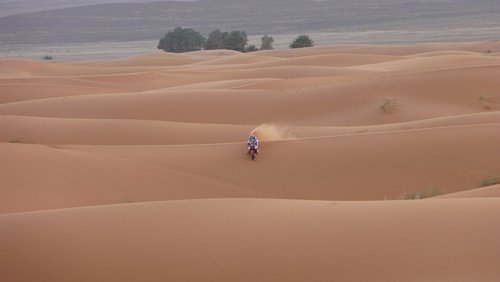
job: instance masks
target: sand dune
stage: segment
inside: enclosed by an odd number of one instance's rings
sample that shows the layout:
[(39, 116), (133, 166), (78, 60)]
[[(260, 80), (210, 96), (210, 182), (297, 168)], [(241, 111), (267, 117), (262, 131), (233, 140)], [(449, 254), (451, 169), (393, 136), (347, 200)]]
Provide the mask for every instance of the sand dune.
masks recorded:
[[(0, 277), (9, 281), (200, 281), (496, 281), (499, 276), (499, 185), (479, 187), (500, 172), (500, 56), (500, 41), (472, 43), (441, 43), (406, 45), (337, 45), (289, 50), (272, 50), (244, 54), (226, 49), (179, 54), (156, 52), (119, 60), (63, 62), (0, 58), (0, 231)], [(260, 155), (252, 162), (246, 152), (246, 138), (253, 131), (261, 140)], [(434, 197), (428, 200), (402, 201), (422, 197)]]
[(29, 59), (2, 59), (0, 62), (2, 77), (54, 77), (52, 76), (63, 77), (85, 75), (110, 74), (118, 72), (125, 73), (136, 71), (135, 72), (155, 69), (154, 66), (147, 66), (147, 68), (142, 68), (132, 65), (132, 67), (126, 68), (117, 68), (113, 66), (113, 64), (104, 65), (97, 63), (95, 65), (87, 63), (70, 63), (50, 61), (37, 61)]
[(65, 72), (63, 71), (72, 70), (76, 68), (68, 66), (63, 69), (57, 67), (57, 64), (51, 62), (43, 61), (37, 61), (29, 59), (2, 59), (0, 62), (2, 77), (9, 76), (24, 76), (43, 75), (47, 76), (54, 75), (60, 75)]
[(375, 63), (366, 65), (358, 66), (359, 68), (378, 71), (405, 72), (411, 72), (413, 73), (423, 71), (427, 72), (436, 70), (459, 69), (466, 67), (469, 68), (487, 66), (498, 66), (500, 63), (500, 57), (490, 57), (475, 53), (469, 54), (451, 55), (445, 54), (430, 56), (424, 56), (403, 58), (399, 60), (395, 60), (388, 62)]
[(162, 67), (169, 66), (179, 66), (193, 63), (198, 62), (205, 60), (203, 57), (198, 57), (190, 55), (182, 54), (175, 54), (164, 52), (158, 51), (158, 52), (147, 54), (126, 58), (107, 61), (81, 62), (68, 62), (72, 64), (86, 65), (94, 67), (98, 66), (101, 67), (127, 67), (148, 66), (146, 67), (158, 66)]
[[(86, 77), (85, 81), (103, 87), (114, 88), (121, 93), (130, 92), (125, 95), (87, 95), (28, 101), (0, 105), (0, 114), (77, 118), (147, 119), (202, 123), (254, 124), (289, 121), (293, 123), (329, 126), (379, 124), (401, 122), (498, 110), (500, 106), (500, 86), (497, 82), (497, 74), (500, 70), (500, 63), (486, 66), (463, 66), (459, 68), (443, 70), (432, 69), (426, 72), (419, 68), (419, 73), (369, 76), (357, 80), (351, 73), (351, 78), (321, 87), (314, 86), (314, 81), (307, 83), (302, 74), (313, 79), (332, 75), (334, 80), (339, 73), (336, 69), (313, 67), (285, 67), (269, 68), (264, 71), (256, 70), (248, 70), (230, 71), (216, 87), (206, 81), (210, 78), (215, 83), (214, 79), (223, 75), (210, 73), (201, 86), (211, 85), (207, 88), (195, 88), (186, 86), (190, 83), (198, 83), (203, 82), (183, 74), (146, 73), (125, 75)], [(279, 80), (257, 83), (255, 79), (261, 77), (282, 79), (299, 78), (303, 84), (291, 89), (277, 89), (273, 84), (283, 84)], [(391, 114), (384, 114), (380, 107), (388, 97), (397, 100), (400, 108)], [(170, 91), (164, 87), (185, 85), (185, 92), (175, 88)], [(164, 90), (143, 93), (143, 91), (161, 87)], [(235, 79), (239, 79), (239, 88), (233, 89)], [(258, 111), (257, 115), (244, 114), (251, 111)], [(203, 101), (203, 108), (198, 107), (199, 101)], [(249, 79), (247, 86), (242, 77)]]
[(36, 84), (4, 84), (0, 86), (2, 93), (0, 100), (0, 103), (7, 103), (32, 100), (37, 99), (44, 99), (54, 97), (60, 97), (73, 96), (99, 94), (113, 93), (117, 90), (89, 86), (69, 85)]
[(359, 65), (364, 64), (371, 64), (392, 61), (400, 59), (400, 56), (377, 55), (359, 54), (323, 54), (321, 55), (313, 55), (290, 58), (283, 59), (279, 61), (273, 61), (263, 64), (258, 64), (258, 66), (295, 65), (295, 66), (308, 65), (320, 66), (341, 67), (346, 67)]
[(342, 44), (326, 46), (316, 46), (312, 48), (295, 49), (291, 51), (289, 50), (281, 50), (265, 51), (265, 54), (269, 56), (282, 57), (286, 58), (309, 55), (330, 54), (361, 54), (378, 55), (401, 56), (413, 55), (421, 53), (425, 53), (439, 51), (467, 51), (479, 53), (487, 53), (488, 50), (495, 52), (500, 51), (500, 41), (496, 40), (497, 41), (479, 42), (451, 43), (433, 43), (397, 45), (388, 45), (378, 44), (374, 45), (366, 44)]
[(261, 150), (265, 151), (256, 163), (249, 165), (242, 143), (224, 145), (164, 146), (146, 147), (142, 146), (128, 147), (78, 147), (77, 149), (155, 164), (219, 180), (225, 182), (274, 195), (279, 198), (346, 200), (381, 200), (385, 198), (397, 198), (409, 192), (423, 192), (435, 189), (442, 193), (449, 193), (479, 187), (482, 179), (494, 173), (498, 166), (497, 156), (500, 152), (500, 124), (413, 130), (384, 133), (346, 135), (336, 137), (304, 138), (281, 141), (264, 141)]
[(497, 266), (500, 259), (499, 227), (497, 216), (500, 212), (500, 203), (498, 199), (473, 199), (371, 202), (342, 202), (233, 199), (177, 201), (109, 206), (6, 215), (0, 216), (0, 246), (3, 251), (0, 261), (0, 270), (5, 279), (20, 281), (103, 280), (110, 281), (161, 280), (180, 281), (422, 281), (496, 281), (500, 273)]
[(132, 120), (110, 120), (55, 118), (46, 118), (19, 116), (0, 116), (0, 125), (2, 129), (0, 136), (0, 142), (18, 142), (34, 144), (74, 144), (97, 145), (166, 145), (222, 143), (236, 142), (246, 138), (249, 131), (253, 130), (253, 126), (247, 126), (216, 124), (201, 124), (160, 121)]
[[(159, 175), (163, 170), (182, 172), (199, 179), (208, 179), (242, 188), (245, 194), (238, 190), (225, 192), (205, 186), (199, 197), (253, 196), (246, 191), (278, 198), (341, 200), (370, 200), (397, 199), (408, 194), (435, 190), (439, 193), (450, 193), (479, 187), (483, 179), (495, 173), (498, 166), (497, 155), (500, 151), (500, 145), (496, 141), (500, 136), (500, 124), (456, 126), (445, 128), (402, 130), (374, 133), (358, 133), (333, 137), (301, 138), (296, 139), (293, 132), (268, 132), (275, 129), (256, 131), (263, 141), (262, 150), (266, 152), (256, 163), (249, 165), (244, 143), (208, 144), (209, 139), (200, 145), (158, 146), (62, 146), (50, 147), (21, 144), (3, 144), (4, 158), (15, 160), (16, 166), (7, 161), (3, 168), (10, 191), (23, 191), (30, 194), (33, 188), (45, 192), (37, 197), (37, 201), (48, 203), (32, 209), (55, 208), (50, 200), (54, 198), (54, 190), (79, 194), (88, 190), (87, 175), (98, 176), (98, 181), (91, 184), (97, 190), (114, 186), (119, 191), (120, 175), (124, 174), (130, 177), (125, 186), (132, 190), (134, 186), (144, 187), (141, 178), (146, 177), (152, 182), (148, 187), (169, 187), (173, 184), (169, 175)], [(196, 141), (195, 136), (206, 132), (195, 125), (191, 127), (192, 135), (188, 134), (189, 124), (181, 132), (178, 123), (169, 128), (170, 132), (179, 134), (177, 144), (183, 138), (194, 137), (190, 142)], [(23, 200), (26, 195), (8, 192), (1, 198), (7, 211)], [(24, 164), (29, 164), (26, 169), (30, 171), (43, 164), (38, 173), (43, 173), (38, 177), (25, 179), (19, 171)], [(198, 188), (199, 182), (180, 182), (173, 185), (180, 191), (190, 191)], [(227, 130), (228, 142), (231, 135), (244, 136), (243, 128), (221, 127), (213, 126), (214, 130)], [(165, 192), (162, 196), (171, 199), (190, 198), (192, 194)], [(117, 132), (113, 138), (120, 138), (119, 123), (111, 121), (108, 125), (116, 128), (107, 135)], [(94, 127), (95, 133), (102, 125), (83, 120), (81, 124)], [(118, 203), (124, 199), (114, 197), (109, 203)], [(150, 135), (143, 143), (148, 144), (154, 135)], [(26, 142), (29, 140), (18, 139), (9, 142)], [(68, 154), (73, 157), (69, 159), (60, 158)], [(111, 163), (120, 161), (121, 166), (115, 166)], [(97, 137), (89, 144), (100, 142)], [(111, 143), (113, 137), (103, 138)], [(84, 201), (80, 205), (93, 204)], [(283, 137), (292, 139), (280, 141)], [(159, 130), (154, 126), (150, 131)], [(70, 172), (78, 169), (78, 174)], [(57, 135), (44, 138), (57, 138)], [(138, 138), (130, 137), (131, 142)], [(80, 143), (87, 139), (82, 137)], [(79, 137), (81, 133), (72, 135)], [(60, 173), (53, 175), (51, 171)]]
[(2, 181), (0, 213), (105, 204), (174, 199), (230, 197), (261, 197), (267, 195), (212, 179), (144, 162), (124, 159), (100, 154), (89, 153), (58, 146), (47, 146), (23, 144), (5, 144), (0, 144), (0, 151), (4, 161), (0, 166), (2, 170)]

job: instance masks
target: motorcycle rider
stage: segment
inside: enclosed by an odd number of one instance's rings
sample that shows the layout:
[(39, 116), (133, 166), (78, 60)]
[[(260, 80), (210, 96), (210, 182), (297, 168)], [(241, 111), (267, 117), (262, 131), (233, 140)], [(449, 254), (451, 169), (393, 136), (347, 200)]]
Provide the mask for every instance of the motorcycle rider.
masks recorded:
[(252, 133), (249, 138), (248, 141), (248, 150), (249, 152), (252, 147), (255, 148), (256, 153), (258, 154), (259, 141), (256, 135)]

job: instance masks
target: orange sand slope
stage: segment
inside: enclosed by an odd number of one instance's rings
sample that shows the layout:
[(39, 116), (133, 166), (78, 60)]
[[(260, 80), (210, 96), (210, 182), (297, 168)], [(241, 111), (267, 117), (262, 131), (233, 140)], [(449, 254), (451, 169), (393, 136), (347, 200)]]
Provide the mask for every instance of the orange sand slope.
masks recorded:
[(239, 199), (195, 200), (132, 204), (48, 211), (0, 216), (0, 245), (2, 252), (0, 259), (0, 272), (6, 281), (265, 281), (496, 281), (500, 275), (498, 264), (500, 253), (498, 216), (500, 212), (500, 198), (366, 202), (343, 202)]
[[(482, 188), (482, 183), (500, 178), (500, 42), (429, 44), (392, 46), (380, 45), (338, 45), (289, 50), (275, 50), (242, 54), (232, 51), (205, 51), (180, 54), (154, 53), (111, 61), (56, 62), (0, 58), (0, 231), (0, 274), (9, 281), (159, 281), (496, 281), (500, 274), (499, 190), (498, 185)], [(261, 139), (261, 153), (253, 163), (246, 154), (246, 138), (253, 130)], [(424, 196), (433, 200), (395, 201)]]

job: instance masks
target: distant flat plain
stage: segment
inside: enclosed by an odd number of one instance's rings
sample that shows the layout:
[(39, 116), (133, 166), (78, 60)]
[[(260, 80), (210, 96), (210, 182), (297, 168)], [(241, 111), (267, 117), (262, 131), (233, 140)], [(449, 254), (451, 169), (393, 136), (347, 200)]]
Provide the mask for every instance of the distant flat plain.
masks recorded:
[[(114, 59), (128, 57), (151, 52), (161, 52), (157, 48), (158, 40), (141, 40), (137, 41), (111, 42), (71, 43), (53, 45), (47, 44), (26, 44), (0, 45), (0, 57), (7, 58), (41, 58), (47, 55), (51, 56), (57, 60), (91, 60)], [(500, 27), (495, 28), (439, 30), (415, 31), (411, 32), (403, 30), (369, 31), (363, 32), (313, 33), (308, 34), (314, 41), (316, 45), (331, 44), (351, 44), (355, 43), (376, 44), (391, 44), (437, 42), (447, 42), (496, 41), (495, 36), (500, 34)], [(280, 34), (272, 36), (276, 41), (273, 45), (275, 49), (285, 49), (297, 34)], [(249, 35), (249, 44), (260, 45), (260, 36), (256, 35)], [(500, 52), (500, 50), (489, 50), (491, 51)]]

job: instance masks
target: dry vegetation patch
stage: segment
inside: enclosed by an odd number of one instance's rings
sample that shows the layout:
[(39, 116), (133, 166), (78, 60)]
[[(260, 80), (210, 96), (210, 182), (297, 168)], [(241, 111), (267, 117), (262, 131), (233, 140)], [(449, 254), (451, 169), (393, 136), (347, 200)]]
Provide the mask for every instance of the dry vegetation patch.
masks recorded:
[(399, 109), (400, 105), (397, 99), (390, 97), (386, 97), (383, 102), (381, 106), (381, 108), (384, 113), (389, 113), (387, 114), (393, 113)]
[(490, 95), (484, 94), (483, 94), (479, 96), (479, 100), (481, 104), (484, 109), (491, 110), (494, 106), (498, 105), (495, 101), (494, 97)]
[(481, 183), (483, 187), (485, 186), (489, 186), (493, 185), (500, 184), (500, 173), (497, 173), (499, 174), (489, 176), (484, 179), (483, 179)]

